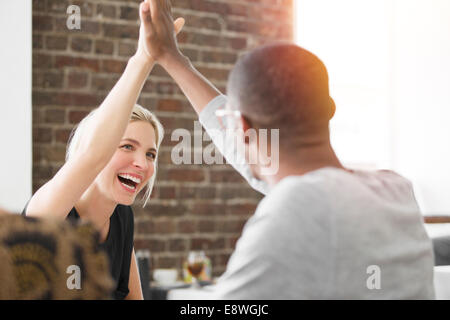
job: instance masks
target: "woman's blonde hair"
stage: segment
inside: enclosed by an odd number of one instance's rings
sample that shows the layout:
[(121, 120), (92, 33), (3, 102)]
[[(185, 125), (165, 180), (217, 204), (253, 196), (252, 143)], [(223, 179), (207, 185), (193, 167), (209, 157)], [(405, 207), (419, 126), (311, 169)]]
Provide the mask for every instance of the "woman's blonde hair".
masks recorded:
[[(150, 123), (154, 129), (156, 141), (156, 149), (158, 150), (164, 137), (164, 128), (156, 116), (150, 111), (137, 104), (134, 105), (129, 122), (140, 121), (144, 121)], [(78, 125), (74, 127), (71, 133), (67, 144), (66, 153), (66, 160), (67, 162), (80, 146), (81, 138), (87, 127), (89, 122), (97, 112), (98, 108), (96, 108), (89, 113), (86, 117), (82, 119)], [(146, 205), (150, 197), (154, 184), (157, 171), (157, 163), (159, 151), (155, 159), (155, 169), (154, 173), (147, 183), (147, 189), (143, 198), (144, 202), (143, 208)]]

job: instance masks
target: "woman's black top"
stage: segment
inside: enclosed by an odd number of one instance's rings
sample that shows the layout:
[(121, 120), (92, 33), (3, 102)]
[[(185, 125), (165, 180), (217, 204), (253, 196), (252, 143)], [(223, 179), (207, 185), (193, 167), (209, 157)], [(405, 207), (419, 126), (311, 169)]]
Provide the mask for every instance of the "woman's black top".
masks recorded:
[[(128, 282), (129, 284), (130, 264), (133, 247), (134, 225), (134, 217), (131, 206), (117, 205), (113, 213), (110, 218), (110, 228), (105, 242), (99, 244), (100, 248), (105, 250), (109, 258), (111, 275), (117, 286), (113, 293), (113, 298), (118, 300), (123, 299), (128, 295), (129, 291)], [(73, 222), (76, 222), (81, 218), (75, 208), (73, 208), (68, 215), (67, 219)], [(22, 214), (25, 215), (26, 210), (26, 206)]]

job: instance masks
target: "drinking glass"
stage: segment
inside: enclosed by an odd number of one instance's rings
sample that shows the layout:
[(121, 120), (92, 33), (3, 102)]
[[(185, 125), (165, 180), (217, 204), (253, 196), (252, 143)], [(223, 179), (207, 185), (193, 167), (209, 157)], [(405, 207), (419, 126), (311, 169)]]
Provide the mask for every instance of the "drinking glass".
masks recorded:
[(199, 277), (202, 272), (204, 268), (205, 262), (205, 253), (202, 251), (190, 251), (188, 255), (187, 262), (187, 267), (193, 278), (193, 282), (192, 286), (195, 288), (200, 288)]

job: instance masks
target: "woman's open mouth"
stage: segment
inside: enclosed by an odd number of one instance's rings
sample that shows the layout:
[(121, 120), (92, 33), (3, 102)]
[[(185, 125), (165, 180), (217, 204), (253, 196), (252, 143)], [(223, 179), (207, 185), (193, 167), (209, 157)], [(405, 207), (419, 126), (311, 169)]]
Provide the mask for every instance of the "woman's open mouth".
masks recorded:
[(127, 191), (133, 193), (137, 190), (137, 187), (141, 181), (141, 178), (137, 177), (133, 175), (121, 173), (121, 174), (118, 175), (118, 179), (120, 183), (124, 188)]

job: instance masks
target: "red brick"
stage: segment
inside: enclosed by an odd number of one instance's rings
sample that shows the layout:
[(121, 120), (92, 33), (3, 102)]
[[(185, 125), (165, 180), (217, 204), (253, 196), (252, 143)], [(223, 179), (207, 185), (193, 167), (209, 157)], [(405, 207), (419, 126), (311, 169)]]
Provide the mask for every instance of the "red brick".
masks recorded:
[(248, 199), (261, 200), (263, 196), (258, 192), (252, 189), (245, 185), (237, 187), (229, 187), (222, 185), (219, 192), (218, 193), (218, 197), (222, 199), (228, 200), (229, 199)]
[(199, 237), (195, 237), (191, 239), (191, 249), (194, 250), (201, 250), (220, 249), (225, 248), (225, 240), (222, 238), (213, 238)]
[(40, 88), (62, 88), (64, 76), (61, 72), (33, 72), (33, 87), (35, 88), (39, 87)]
[(216, 189), (211, 186), (205, 187), (185, 187), (181, 186), (180, 189), (179, 194), (179, 198), (182, 199), (214, 199), (216, 194)]
[(176, 197), (176, 191), (175, 187), (164, 186), (160, 186), (158, 189), (160, 199), (175, 199)]
[(210, 178), (211, 182), (230, 183), (240, 182), (244, 182), (245, 181), (243, 177), (233, 169), (229, 169), (231, 170), (212, 170), (210, 173)]
[(251, 17), (253, 16), (249, 14), (248, 10), (249, 6), (245, 5), (237, 4), (239, 3), (234, 3), (234, 4), (229, 6), (229, 15), (232, 15), (246, 17)]
[(69, 123), (74, 124), (78, 124), (82, 119), (86, 117), (89, 113), (88, 111), (70, 111), (68, 117)]
[(95, 43), (95, 53), (100, 54), (105, 54), (109, 55), (113, 54), (114, 48), (114, 43), (110, 41), (96, 40)]
[(212, 63), (230, 64), (234, 64), (236, 62), (237, 58), (237, 54), (233, 53), (229, 53), (221, 51), (203, 51), (202, 54), (202, 61)]
[(72, 5), (78, 5), (80, 8), (80, 12), (82, 17), (92, 17), (94, 14), (95, 7), (94, 4), (90, 3), (88, 3), (84, 0), (73, 0), (69, 2)]
[(108, 38), (113, 38), (134, 39), (138, 39), (139, 32), (139, 28), (136, 24), (136, 26), (123, 25), (115, 24), (105, 24), (103, 25), (104, 31), (104, 36)]
[[(45, 152), (42, 153), (42, 160), (44, 160), (51, 163), (63, 163), (65, 159), (66, 148), (65, 146), (57, 145), (53, 145), (47, 148), (46, 148)], [(53, 169), (52, 173), (55, 171)]]
[(258, 204), (254, 204), (249, 203), (245, 204), (233, 204), (235, 205), (228, 204), (227, 207), (227, 213), (233, 215), (245, 216), (246, 217), (250, 216), (255, 212), (257, 205)]
[(65, 110), (55, 109), (51, 108), (53, 109), (47, 109), (45, 113), (45, 122), (48, 123), (60, 124), (65, 122)]
[(227, 46), (231, 47), (233, 49), (238, 50), (242, 50), (247, 48), (247, 38), (239, 37), (236, 37), (232, 38), (228, 38), (227, 41), (228, 42)]
[(47, 143), (51, 142), (52, 138), (52, 129), (50, 128), (38, 128), (34, 127), (33, 130), (33, 135), (34, 139), (32, 139), (36, 142), (43, 143)]
[(184, 206), (180, 205), (176, 205), (160, 204), (150, 203), (147, 209), (146, 210), (150, 216), (155, 217), (167, 216), (170, 217), (181, 216), (185, 214), (186, 213), (186, 209)]
[(42, 12), (46, 12), (47, 10), (47, 3), (46, 1), (38, 0), (33, 0), (32, 3), (32, 8), (33, 12), (37, 12), (41, 11)]
[(119, 43), (119, 56), (131, 57), (136, 51), (137, 47), (137, 44), (133, 43), (134, 44), (126, 43)]
[(52, 102), (55, 104), (61, 106), (81, 106), (92, 107), (97, 106), (101, 103), (103, 99), (95, 94), (75, 93), (59, 93), (54, 95)]
[(33, 15), (32, 21), (32, 25), (33, 31), (52, 31), (53, 29), (53, 19), (51, 16), (47, 15)]
[(247, 220), (229, 220), (223, 222), (217, 223), (217, 227), (216, 225), (217, 231), (218, 231), (226, 233), (230, 233), (239, 234), (242, 232), (243, 228), (246, 223)]
[(71, 49), (76, 52), (83, 52), (88, 53), (91, 51), (92, 47), (92, 40), (90, 39), (78, 37), (73, 37), (71, 41)]
[(205, 175), (203, 170), (201, 169), (172, 169), (168, 171), (167, 176), (167, 180), (171, 181), (190, 182), (200, 182), (205, 180)]
[(199, 55), (200, 57), (199, 51), (194, 49), (188, 48), (181, 48), (182, 54), (189, 58), (190, 61), (195, 62), (199, 60)]
[(229, 237), (226, 242), (227, 242), (226, 248), (234, 249), (235, 248), (238, 241), (240, 237), (240, 235), (236, 235), (236, 236)]
[(166, 234), (170, 234), (175, 232), (176, 230), (176, 225), (174, 221), (172, 220), (158, 221), (152, 220), (148, 220), (150, 221), (141, 221), (136, 223), (137, 229), (137, 233), (147, 235)]
[(191, 28), (198, 28), (204, 30), (204, 29), (217, 30), (221, 30), (221, 25), (219, 21), (219, 19), (210, 17), (199, 16), (195, 15), (181, 15), (185, 18), (186, 22), (186, 25)]
[(127, 20), (133, 20), (138, 21), (139, 19), (139, 13), (138, 8), (125, 6), (121, 6), (120, 9), (120, 19)]
[(183, 104), (180, 100), (168, 99), (161, 99), (158, 101), (157, 110), (162, 111), (168, 111), (179, 112), (184, 110)]
[(32, 45), (33, 49), (41, 49), (43, 48), (43, 44), (44, 40), (43, 41), (43, 36), (38, 34), (33, 34), (32, 39)]
[(177, 232), (180, 233), (194, 233), (196, 230), (196, 223), (191, 220), (181, 220), (183, 221), (179, 221), (177, 225)]
[(86, 87), (88, 78), (88, 74), (87, 73), (71, 72), (70, 72), (68, 76), (68, 88), (76, 88), (74, 89)]
[(175, 239), (170, 239), (168, 245), (168, 250), (171, 252), (184, 252), (186, 251), (188, 247), (188, 243), (187, 239), (181, 238), (177, 238)]
[(143, 239), (139, 238), (134, 240), (134, 244), (135, 250), (144, 249), (148, 249), (153, 253), (157, 252), (161, 252), (165, 251), (166, 247), (166, 241), (153, 239)]
[(194, 128), (194, 119), (189, 119), (178, 117), (173, 116), (171, 117), (163, 116), (159, 116), (159, 119), (166, 130), (182, 128), (189, 130)]
[(93, 75), (91, 87), (93, 90), (100, 91), (105, 91), (109, 92), (113, 87), (116, 83), (118, 79), (116, 77), (112, 76), (108, 77), (100, 76)]
[(160, 94), (167, 95), (171, 95), (177, 92), (178, 91), (178, 87), (175, 83), (171, 82), (157, 82), (156, 85), (156, 92)]
[(51, 55), (43, 54), (33, 54), (32, 57), (32, 64), (33, 70), (40, 69), (48, 69), (52, 67), (53, 63), (53, 58)]
[(68, 41), (66, 37), (60, 36), (49, 36), (45, 37), (45, 44), (47, 49), (54, 50), (66, 50), (67, 48)]
[[(168, 257), (164, 256), (162, 257), (158, 257), (157, 262), (155, 262), (154, 269), (159, 268), (180, 268), (182, 262), (181, 257)], [(181, 277), (181, 274), (178, 276)]]
[(226, 214), (226, 206), (227, 205), (208, 202), (200, 202), (198, 201), (193, 204), (193, 206), (191, 210), (192, 214), (198, 216), (222, 216)]
[(223, 69), (204, 67), (197, 67), (198, 71), (208, 79), (210, 80), (214, 80), (227, 81), (230, 70), (231, 69)]
[(163, 77), (170, 78), (169, 74), (166, 72), (164, 68), (159, 65), (155, 65), (155, 66), (151, 72), (151, 74), (150, 79), (152, 75), (153, 76)]
[(90, 71), (98, 72), (100, 69), (100, 64), (98, 60), (94, 59), (85, 58), (68, 56), (56, 56), (55, 59), (55, 67), (58, 68), (71, 67), (75, 67), (81, 69), (92, 70)]
[(111, 5), (101, 4), (97, 4), (97, 10), (96, 10), (98, 19), (99, 18), (116, 18), (116, 7)]
[(109, 73), (123, 73), (124, 70), (128, 62), (115, 60), (109, 59), (106, 60), (102, 60), (102, 71)]
[(67, 6), (68, 8), (69, 4), (68, 0), (47, 0), (47, 8), (48, 12), (52, 13), (61, 14), (66, 14)]
[(34, 179), (48, 179), (48, 180), (52, 178), (52, 167), (50, 166), (39, 165), (35, 165), (34, 167), (33, 165), (32, 174)]
[(224, 47), (224, 43), (225, 43), (222, 36), (218, 35), (205, 34), (201, 33), (190, 32), (190, 33), (185, 34), (183, 37), (178, 39), (180, 44), (181, 43), (187, 43), (193, 45), (195, 45), (211, 47), (217, 48), (218, 47)]
[(55, 132), (55, 141), (58, 142), (66, 144), (67, 143), (71, 133), (71, 130), (69, 129), (57, 129)]
[(202, 220), (198, 221), (198, 228), (199, 232), (204, 233), (210, 233), (215, 231), (216, 229), (215, 230), (216, 225), (214, 220), (210, 220), (210, 219), (208, 220)]

